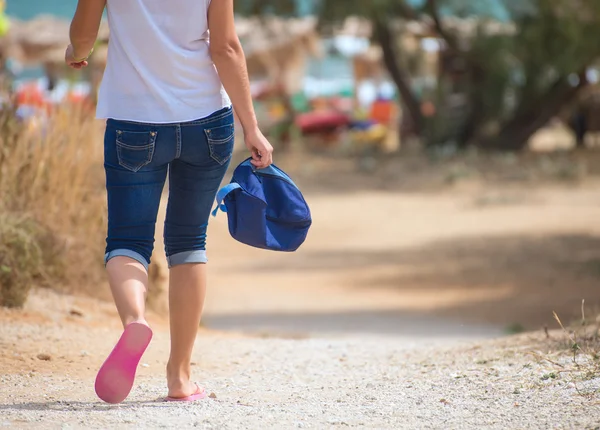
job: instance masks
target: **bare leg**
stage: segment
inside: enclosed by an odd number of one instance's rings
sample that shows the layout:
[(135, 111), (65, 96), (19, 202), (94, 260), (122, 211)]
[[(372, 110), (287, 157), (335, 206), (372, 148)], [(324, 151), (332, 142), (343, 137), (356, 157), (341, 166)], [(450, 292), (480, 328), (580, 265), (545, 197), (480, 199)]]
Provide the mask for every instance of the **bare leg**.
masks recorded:
[(133, 322), (140, 322), (147, 325), (145, 318), (145, 300), (148, 282), (148, 275), (144, 266), (138, 262), (127, 257), (116, 257), (107, 262), (107, 269), (109, 281), (113, 297), (123, 325), (124, 327)]
[(191, 358), (200, 322), (206, 291), (206, 264), (187, 264), (173, 267), (170, 271), (169, 293), (171, 352), (167, 368), (167, 377), (169, 396), (176, 398), (186, 397), (195, 393), (197, 388), (191, 380)]

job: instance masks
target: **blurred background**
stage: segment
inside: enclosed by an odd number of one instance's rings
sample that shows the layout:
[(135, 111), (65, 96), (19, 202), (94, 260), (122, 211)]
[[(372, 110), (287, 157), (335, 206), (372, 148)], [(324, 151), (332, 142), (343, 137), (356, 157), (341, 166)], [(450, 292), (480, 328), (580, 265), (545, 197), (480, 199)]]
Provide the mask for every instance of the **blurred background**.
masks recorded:
[[(304, 246), (295, 254), (275, 254), (245, 247), (229, 238), (224, 214), (216, 218), (209, 228), (210, 286), (204, 323), (208, 328), (285, 336), (362, 334), (440, 338), (491, 336), (556, 327), (554, 311), (565, 321), (594, 317), (600, 308), (600, 84), (600, 2), (593, 0), (236, 0), (237, 26), (246, 54), (259, 123), (276, 148), (276, 163), (298, 181), (313, 211), (314, 225)], [(41, 310), (40, 291), (53, 290), (63, 294), (109, 299), (102, 263), (106, 221), (102, 158), (102, 123), (93, 119), (96, 92), (102, 77), (110, 32), (104, 22), (90, 66), (82, 74), (63, 67), (63, 56), (76, 0), (0, 0), (0, 54), (2, 111), (0, 125), (0, 305)], [(149, 302), (155, 312), (165, 314), (167, 271), (161, 243), (163, 208), (159, 219)], [(240, 134), (232, 168), (247, 156)]]

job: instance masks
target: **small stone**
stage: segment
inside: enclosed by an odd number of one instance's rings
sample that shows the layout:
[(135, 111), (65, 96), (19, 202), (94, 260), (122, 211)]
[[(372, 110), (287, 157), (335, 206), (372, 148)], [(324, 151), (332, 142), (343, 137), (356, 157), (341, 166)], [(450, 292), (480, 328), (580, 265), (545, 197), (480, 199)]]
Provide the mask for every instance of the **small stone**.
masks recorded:
[(217, 397), (215, 393), (213, 392), (211, 392), (209, 396), (209, 398), (216, 399), (217, 399)]
[(69, 313), (71, 316), (83, 317), (84, 315), (82, 311), (76, 308), (74, 308), (70, 310)]
[(147, 368), (149, 367), (149, 364), (145, 363), (144, 363), (140, 366)]
[(51, 361), (52, 357), (48, 354), (44, 353), (41, 353), (37, 355), (37, 358), (42, 361)]

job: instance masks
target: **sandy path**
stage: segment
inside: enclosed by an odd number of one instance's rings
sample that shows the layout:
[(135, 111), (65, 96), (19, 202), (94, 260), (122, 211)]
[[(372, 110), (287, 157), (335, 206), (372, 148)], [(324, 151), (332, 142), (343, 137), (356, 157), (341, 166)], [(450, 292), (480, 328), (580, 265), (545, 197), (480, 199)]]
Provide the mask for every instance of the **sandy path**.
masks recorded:
[[(566, 377), (549, 378), (552, 366), (535, 361), (527, 352), (540, 346), (529, 339), (484, 340), (499, 335), (510, 322), (536, 328), (550, 320), (552, 310), (575, 315), (582, 297), (599, 302), (598, 279), (600, 195), (596, 186), (574, 190), (558, 189), (487, 195), (492, 203), (480, 204), (481, 195), (463, 191), (450, 195), (397, 195), (370, 193), (310, 196), (316, 224), (305, 247), (295, 255), (282, 255), (253, 250), (233, 242), (227, 234), (222, 216), (210, 228), (212, 272), (205, 322), (209, 330), (201, 331), (195, 357), (195, 377), (216, 397), (194, 405), (171, 405), (159, 401), (165, 394), (163, 369), (169, 351), (164, 317), (150, 315), (157, 334), (140, 369), (138, 383), (129, 401), (119, 406), (105, 406), (94, 397), (94, 374), (120, 334), (113, 306), (86, 299), (60, 296), (44, 291), (35, 293), (23, 312), (0, 311), (0, 426), (20, 428), (346, 428), (596, 428), (600, 423), (600, 406), (596, 397), (580, 395), (600, 390), (600, 379), (589, 378), (575, 385)], [(41, 360), (38, 354), (49, 354), (50, 361)]]
[[(281, 331), (295, 333), (360, 333), (426, 337), (477, 337), (499, 335), (511, 323), (535, 330), (546, 324), (553, 326), (552, 311), (556, 311), (567, 320), (578, 316), (581, 300), (599, 304), (598, 278), (600, 257), (600, 193), (595, 185), (575, 189), (516, 190), (479, 192), (459, 191), (452, 194), (412, 195), (375, 192), (314, 196), (310, 198), (315, 224), (306, 245), (297, 254), (275, 254), (251, 249), (232, 241), (227, 235), (224, 216), (212, 223), (209, 237), (212, 268), (205, 323), (210, 327), (254, 331)], [(483, 205), (479, 202), (485, 198), (492, 203)]]
[[(597, 425), (600, 415), (600, 403), (577, 392), (600, 390), (599, 378), (574, 385), (562, 377), (556, 380), (543, 377), (552, 370), (523, 353), (529, 349), (525, 338), (505, 341), (441, 344), (420, 340), (360, 338), (268, 339), (201, 332), (195, 356), (195, 376), (214, 397), (196, 404), (176, 405), (161, 402), (165, 390), (162, 372), (167, 352), (168, 339), (164, 329), (159, 329), (139, 371), (138, 382), (129, 400), (118, 406), (104, 405), (95, 398), (92, 387), (95, 371), (119, 334), (118, 329), (97, 327), (101, 319), (87, 314), (86, 305), (79, 303), (79, 309), (86, 309), (84, 318), (78, 322), (65, 317), (36, 325), (3, 323), (0, 327), (2, 374), (0, 378), (0, 425), (12, 428), (175, 428), (253, 429), (319, 428), (433, 428), (437, 429), (458, 428), (520, 429), (559, 428), (593, 429)], [(41, 352), (49, 354), (51, 361), (41, 361), (35, 356)], [(25, 347), (21, 339), (29, 339)], [(44, 303), (53, 302), (44, 296)]]

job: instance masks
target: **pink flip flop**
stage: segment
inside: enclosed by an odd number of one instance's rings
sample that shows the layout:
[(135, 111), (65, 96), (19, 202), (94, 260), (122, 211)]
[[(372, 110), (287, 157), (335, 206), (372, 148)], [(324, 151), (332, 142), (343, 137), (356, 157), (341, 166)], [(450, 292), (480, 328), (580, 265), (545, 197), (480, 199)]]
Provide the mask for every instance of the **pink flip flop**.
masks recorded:
[(197, 389), (195, 393), (187, 397), (180, 398), (168, 397), (165, 398), (165, 401), (170, 402), (192, 402), (200, 400), (206, 398), (206, 393), (205, 389), (201, 388), (196, 384)]
[(119, 403), (126, 399), (132, 389), (135, 378), (137, 367), (141, 358), (148, 346), (152, 338), (152, 330), (146, 325), (134, 322), (127, 326), (118, 342), (98, 372), (95, 383), (95, 391), (99, 398), (108, 403), (114, 404)]

